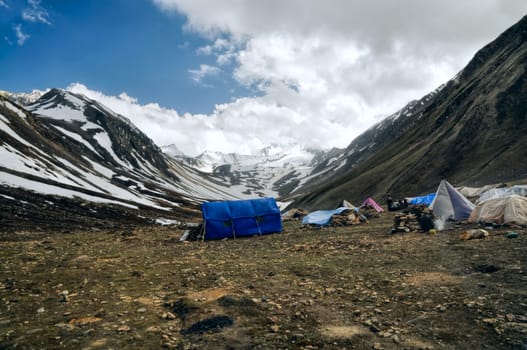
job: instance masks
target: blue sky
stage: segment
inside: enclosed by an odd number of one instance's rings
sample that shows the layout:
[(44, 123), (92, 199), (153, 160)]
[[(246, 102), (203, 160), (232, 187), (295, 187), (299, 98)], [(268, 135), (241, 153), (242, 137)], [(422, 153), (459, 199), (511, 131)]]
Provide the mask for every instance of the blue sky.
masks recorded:
[[(225, 67), (223, 73), (209, 77), (200, 83), (193, 80), (192, 70), (199, 70), (201, 64), (214, 63), (214, 59), (197, 53), (196, 49), (206, 45), (206, 38), (183, 29), (185, 17), (178, 13), (165, 14), (149, 0), (85, 0), (81, 1), (59, 0), (37, 2), (37, 8), (44, 17), (31, 21), (23, 18), (24, 11), (33, 8), (32, 3), (22, 0), (2, 0), (8, 7), (0, 6), (0, 30), (2, 37), (0, 44), (0, 89), (15, 92), (23, 92), (54, 87), (64, 88), (75, 82), (81, 82), (91, 88), (115, 95), (125, 91), (130, 95), (138, 98), (141, 103), (156, 102), (164, 106), (191, 113), (211, 113), (217, 101), (228, 101), (246, 91), (240, 85), (235, 83)], [(23, 43), (18, 41), (16, 30), (17, 26), (28, 37)]]
[(359, 134), (414, 99), (418, 99), (455, 76), (477, 51), (527, 14), (527, 0), (463, 0), (461, 6), (459, 0), (245, 0), (0, 0), (0, 90), (23, 92), (54, 87), (65, 88), (98, 100), (128, 118), (159, 145), (174, 144), (188, 155), (196, 155), (205, 150), (250, 154), (270, 144), (287, 146), (292, 144), (317, 148), (345, 147)]

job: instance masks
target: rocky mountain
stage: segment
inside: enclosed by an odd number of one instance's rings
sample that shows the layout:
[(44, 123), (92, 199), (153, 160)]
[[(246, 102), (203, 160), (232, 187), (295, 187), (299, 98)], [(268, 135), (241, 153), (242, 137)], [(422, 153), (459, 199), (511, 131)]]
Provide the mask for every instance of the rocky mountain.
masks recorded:
[(203, 199), (217, 199), (236, 198), (236, 194), (207, 175), (165, 156), (161, 150), (126, 118), (116, 114), (101, 104), (83, 96), (53, 88), (31, 104), (24, 107), (5, 95), (0, 95), (0, 212), (3, 228), (30, 226), (53, 222), (60, 228), (67, 221), (78, 223), (84, 220), (86, 224), (98, 223), (111, 226), (113, 222), (123, 219), (128, 222), (149, 221), (156, 217), (189, 217), (200, 215), (197, 206)]
[(36, 89), (29, 93), (14, 93), (6, 91), (0, 90), (0, 95), (2, 95), (6, 97), (20, 105), (27, 105), (33, 103), (39, 99), (43, 95), (49, 91), (49, 89), (44, 91), (42, 90), (36, 90)]
[(309, 176), (320, 160), (324, 158), (325, 151), (306, 149), (296, 145), (280, 146), (275, 145), (266, 147), (253, 155), (243, 155), (232, 153), (226, 154), (219, 152), (206, 151), (196, 157), (189, 157), (185, 155), (173, 144), (162, 148), (165, 153), (178, 161), (201, 172), (206, 174), (232, 191), (255, 197), (269, 196), (278, 197), (289, 193), (300, 186), (303, 180)]
[(356, 203), (369, 195), (380, 200), (389, 191), (395, 198), (432, 192), (443, 177), (458, 185), (474, 186), (527, 179), (527, 140), (524, 136), (527, 130), (527, 16), (481, 50), (456, 77), (419, 100), (411, 102), (352, 141), (346, 149), (323, 152), (294, 147), (280, 148), (270, 147), (253, 156), (206, 152), (195, 158), (187, 157), (174, 146), (160, 149), (126, 118), (115, 113), (99, 103), (84, 96), (56, 89), (27, 95), (0, 94), (0, 216), (3, 228), (54, 222), (59, 229), (67, 222), (111, 226), (120, 220), (126, 223), (151, 222), (160, 217), (182, 218), (199, 216), (198, 204), (203, 200), (249, 198), (260, 196), (274, 196), (291, 205), (308, 209), (333, 208), (344, 198)]
[(434, 190), (443, 177), (453, 183), (476, 186), (492, 183), (527, 179), (527, 140), (524, 136), (527, 130), (527, 17), (525, 17), (492, 42), (481, 49), (458, 75), (441, 87), (417, 101), (412, 101), (400, 111), (380, 122), (355, 139), (345, 151), (321, 163), (310, 180), (288, 198), (295, 201), (293, 205), (309, 208), (334, 207), (343, 197), (357, 202), (370, 194), (379, 198), (388, 192), (397, 197), (427, 193)]

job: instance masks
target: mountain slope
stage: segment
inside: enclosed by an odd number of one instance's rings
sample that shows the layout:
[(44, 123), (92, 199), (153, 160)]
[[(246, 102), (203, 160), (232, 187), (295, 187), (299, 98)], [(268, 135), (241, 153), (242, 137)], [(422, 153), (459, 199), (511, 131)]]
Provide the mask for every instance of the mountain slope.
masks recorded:
[(398, 197), (429, 192), (434, 189), (443, 177), (462, 185), (474, 185), (527, 178), (527, 139), (523, 136), (527, 130), (527, 16), (478, 52), (466, 67), (453, 79), (437, 90), (418, 101), (413, 101), (400, 111), (370, 129), (353, 141), (345, 151), (339, 155), (333, 167), (320, 176), (316, 176), (294, 195), (295, 205), (307, 207), (331, 207), (344, 197), (357, 201), (369, 195), (380, 197), (388, 191)]
[[(199, 215), (196, 204), (205, 199), (236, 198), (223, 184), (208, 180), (207, 176), (164, 155), (160, 149), (128, 120), (100, 104), (81, 95), (53, 89), (31, 104), (23, 107), (4, 96), (0, 96), (0, 204), (3, 223), (9, 220), (16, 227), (18, 221), (35, 222), (55, 215), (83, 217), (103, 217), (107, 219), (122, 217), (146, 221), (145, 214), (185, 217)], [(104, 211), (113, 213), (106, 218)]]
[(225, 154), (218, 152), (207, 151), (196, 157), (188, 157), (181, 153), (174, 144), (162, 148), (165, 153), (178, 161), (206, 174), (211, 178), (227, 187), (231, 191), (254, 197), (272, 196), (276, 197), (287, 194), (299, 187), (304, 179), (311, 174), (313, 168), (317, 166), (319, 160), (324, 158), (325, 152), (319, 150), (307, 149), (295, 145), (283, 146), (269, 146), (261, 150), (256, 155), (242, 155), (233, 153)]

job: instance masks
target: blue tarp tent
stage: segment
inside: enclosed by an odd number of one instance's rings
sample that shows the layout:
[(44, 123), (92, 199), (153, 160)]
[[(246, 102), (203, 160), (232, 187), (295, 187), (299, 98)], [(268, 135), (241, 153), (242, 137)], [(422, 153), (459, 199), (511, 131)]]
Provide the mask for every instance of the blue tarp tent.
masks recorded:
[(303, 218), (302, 224), (310, 224), (314, 225), (325, 226), (329, 224), (331, 217), (335, 214), (339, 214), (346, 210), (353, 210), (357, 211), (357, 209), (353, 209), (346, 207), (340, 207), (334, 210), (321, 210), (312, 212), (307, 215)]
[(429, 206), (433, 201), (436, 195), (436, 193), (432, 193), (422, 196), (420, 196), (408, 198), (408, 203), (411, 205), (417, 205), (424, 204), (427, 206)]
[(204, 222), (204, 239), (213, 239), (232, 238), (273, 233), (282, 232), (282, 227), (280, 211), (274, 198), (260, 198), (260, 199), (214, 202), (207, 202), (202, 204), (202, 211)]

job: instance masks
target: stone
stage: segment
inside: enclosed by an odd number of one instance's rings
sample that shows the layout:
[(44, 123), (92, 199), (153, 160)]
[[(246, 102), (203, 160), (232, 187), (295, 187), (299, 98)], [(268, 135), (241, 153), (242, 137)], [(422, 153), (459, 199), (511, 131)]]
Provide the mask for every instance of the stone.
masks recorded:
[(130, 332), (131, 330), (131, 328), (130, 327), (126, 325), (123, 325), (117, 328), (118, 333), (119, 332)]

